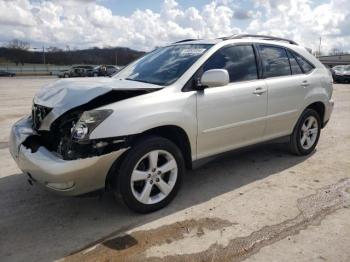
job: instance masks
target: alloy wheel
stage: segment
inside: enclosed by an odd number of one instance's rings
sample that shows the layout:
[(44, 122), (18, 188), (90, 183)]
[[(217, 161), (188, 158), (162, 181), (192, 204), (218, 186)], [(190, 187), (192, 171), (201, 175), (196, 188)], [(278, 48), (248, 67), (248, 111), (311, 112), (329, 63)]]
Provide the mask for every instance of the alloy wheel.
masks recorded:
[(310, 116), (306, 118), (301, 128), (300, 139), (300, 143), (303, 149), (307, 150), (311, 148), (315, 143), (316, 142), (319, 130), (317, 119), (313, 116)]
[(154, 204), (158, 203), (167, 197), (171, 192), (176, 184), (178, 173), (178, 168), (177, 163), (173, 155), (164, 150), (154, 150), (149, 152), (140, 159), (135, 166), (131, 175), (130, 184), (133, 195), (138, 201), (144, 204)]

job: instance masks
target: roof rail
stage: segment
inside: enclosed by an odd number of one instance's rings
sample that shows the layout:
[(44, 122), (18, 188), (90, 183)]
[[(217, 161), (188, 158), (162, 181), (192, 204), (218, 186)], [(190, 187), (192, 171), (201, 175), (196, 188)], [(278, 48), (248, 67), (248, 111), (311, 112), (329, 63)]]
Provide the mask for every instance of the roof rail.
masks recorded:
[(298, 45), (295, 41), (288, 39), (277, 37), (265, 35), (261, 35), (247, 34), (239, 34), (230, 36), (226, 37), (223, 37), (219, 39), (225, 40), (234, 39), (251, 38), (260, 38), (264, 40), (269, 40), (284, 41), (294, 45)]
[(171, 43), (173, 44), (185, 42), (198, 40), (200, 39), (185, 39), (183, 40), (178, 41)]

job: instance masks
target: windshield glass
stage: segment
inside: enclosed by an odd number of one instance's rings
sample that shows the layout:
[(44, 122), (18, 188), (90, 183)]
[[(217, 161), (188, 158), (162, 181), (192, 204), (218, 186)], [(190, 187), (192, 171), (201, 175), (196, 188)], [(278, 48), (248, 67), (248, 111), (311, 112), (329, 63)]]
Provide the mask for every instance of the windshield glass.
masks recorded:
[(157, 49), (141, 58), (125, 68), (113, 77), (124, 78), (128, 80), (137, 81), (159, 85), (169, 85), (173, 83), (200, 57), (213, 45), (207, 44), (184, 44), (178, 45), (169, 46)]

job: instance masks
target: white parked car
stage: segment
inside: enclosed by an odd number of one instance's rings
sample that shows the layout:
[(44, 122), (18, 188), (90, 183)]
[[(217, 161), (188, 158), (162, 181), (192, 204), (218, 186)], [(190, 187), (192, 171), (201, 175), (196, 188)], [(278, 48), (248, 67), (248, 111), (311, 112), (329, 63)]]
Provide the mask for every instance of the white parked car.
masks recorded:
[(328, 122), (333, 108), (332, 91), (332, 77), (326, 68), (304, 48), (289, 40), (274, 37), (250, 35), (238, 35), (230, 37), (210, 40), (185, 40), (154, 50), (123, 69), (112, 78), (87, 79), (67, 79), (58, 81), (41, 89), (34, 97), (32, 115), (20, 120), (13, 126), (10, 141), (10, 151), (21, 170), (28, 175), (31, 182), (38, 182), (53, 191), (66, 195), (77, 195), (103, 188), (111, 188), (115, 193), (120, 194), (126, 205), (137, 212), (150, 212), (164, 207), (176, 196), (186, 169), (191, 168), (200, 160), (223, 152), (282, 137), (288, 137), (291, 150), (295, 155), (307, 155), (315, 149), (322, 129)]

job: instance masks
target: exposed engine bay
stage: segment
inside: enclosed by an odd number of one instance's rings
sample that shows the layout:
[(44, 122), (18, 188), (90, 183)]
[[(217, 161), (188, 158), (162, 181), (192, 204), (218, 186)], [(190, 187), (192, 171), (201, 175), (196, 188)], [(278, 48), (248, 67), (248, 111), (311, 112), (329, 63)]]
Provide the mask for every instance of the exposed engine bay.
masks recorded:
[(74, 138), (73, 133), (74, 128), (84, 112), (90, 110), (106, 105), (126, 99), (152, 92), (158, 89), (153, 89), (149, 90), (145, 89), (140, 89), (138, 90), (112, 90), (104, 94), (99, 96), (84, 104), (73, 108), (69, 110), (57, 118), (51, 125), (49, 130), (40, 130), (41, 123), (50, 112), (53, 109), (41, 105), (33, 104), (32, 113), (32, 126), (37, 134), (28, 137), (23, 143), (24, 147), (31, 149), (32, 152), (36, 152), (39, 147), (43, 146), (64, 160), (72, 160), (76, 159), (102, 155), (124, 148), (128, 147), (129, 143), (132, 138), (130, 136), (124, 137), (111, 137), (113, 138), (79, 140)]

